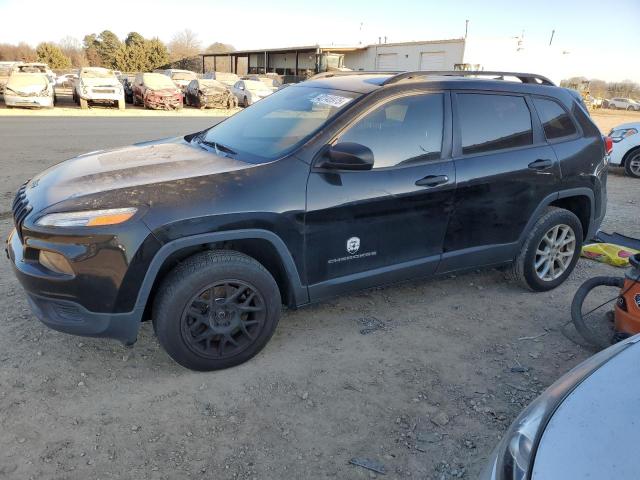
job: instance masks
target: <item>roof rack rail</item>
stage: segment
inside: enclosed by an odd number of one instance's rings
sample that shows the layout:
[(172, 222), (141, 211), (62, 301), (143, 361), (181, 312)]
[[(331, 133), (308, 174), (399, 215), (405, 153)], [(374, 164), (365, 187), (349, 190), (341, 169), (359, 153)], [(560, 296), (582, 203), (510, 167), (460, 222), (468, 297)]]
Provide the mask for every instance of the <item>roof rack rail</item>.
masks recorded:
[(420, 77), (437, 76), (481, 76), (500, 77), (496, 79), (502, 80), (506, 77), (514, 77), (519, 79), (522, 83), (529, 84), (537, 84), (555, 86), (553, 82), (546, 77), (538, 74), (500, 71), (413, 71), (409, 72), (402, 72), (386, 80), (383, 85), (393, 84), (403, 80), (412, 79)]
[(341, 76), (369, 75), (384, 74), (395, 75), (399, 75), (407, 72), (399, 71), (357, 71), (337, 71), (323, 72), (316, 74), (308, 79), (316, 79), (329, 78)]

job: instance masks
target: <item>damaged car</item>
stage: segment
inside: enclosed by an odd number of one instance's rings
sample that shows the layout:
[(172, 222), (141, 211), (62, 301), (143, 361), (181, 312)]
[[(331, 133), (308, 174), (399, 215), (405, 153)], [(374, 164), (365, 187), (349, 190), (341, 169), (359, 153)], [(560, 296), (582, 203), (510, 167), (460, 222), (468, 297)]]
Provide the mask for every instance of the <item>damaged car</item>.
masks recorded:
[(206, 108), (223, 108), (230, 109), (238, 106), (238, 100), (225, 85), (218, 81), (209, 79), (195, 79), (188, 84), (185, 94), (185, 104), (203, 109)]
[(175, 109), (181, 109), (183, 106), (183, 95), (181, 91), (170, 78), (163, 74), (159, 73), (141, 73), (136, 76), (133, 87), (133, 105), (141, 105), (146, 108), (155, 109), (164, 109), (168, 110)]
[(90, 103), (112, 104), (122, 110), (125, 108), (124, 88), (118, 79), (113, 70), (99, 67), (85, 67), (80, 70), (79, 77), (75, 84), (73, 92), (73, 99), (83, 109), (87, 109)]
[(31, 73), (13, 72), (4, 88), (4, 99), (6, 107), (36, 107), (53, 108), (55, 103), (55, 95), (53, 85), (45, 73)]
[(233, 73), (225, 72), (213, 72), (208, 72), (204, 74), (203, 79), (209, 79), (216, 80), (220, 82), (229, 87), (233, 87), (239, 79), (238, 75)]
[(14, 65), (13, 71), (21, 73), (42, 73), (46, 75), (50, 83), (55, 84), (56, 78), (56, 74), (49, 68), (48, 64), (39, 62), (30, 62), (26, 63), (20, 62)]
[(175, 69), (168, 69), (163, 72), (167, 76), (182, 90), (183, 94), (185, 93), (186, 89), (190, 82), (198, 78), (196, 73), (192, 71), (187, 70)]

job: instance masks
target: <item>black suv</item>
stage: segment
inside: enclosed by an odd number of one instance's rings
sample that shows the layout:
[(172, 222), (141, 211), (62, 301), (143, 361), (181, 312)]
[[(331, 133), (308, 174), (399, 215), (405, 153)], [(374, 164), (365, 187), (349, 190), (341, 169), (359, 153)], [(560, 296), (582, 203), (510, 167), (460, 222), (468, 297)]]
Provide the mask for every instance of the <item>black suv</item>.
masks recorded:
[(510, 270), (522, 284), (536, 291), (550, 290), (564, 281), (575, 266), (584, 239), (595, 233), (605, 213), (606, 158), (605, 141), (574, 94), (537, 75), (499, 73), (488, 79), (460, 72), (355, 73), (315, 79), (283, 89), (207, 130), (190, 135), (82, 155), (52, 167), (21, 186), (12, 206), (16, 228), (8, 238), (7, 251), (35, 314), (50, 327), (73, 334), (116, 338), (129, 345), (136, 340), (141, 320), (151, 319), (160, 343), (177, 362), (191, 369), (210, 370), (232, 366), (250, 359), (267, 343), (278, 323), (282, 304), (293, 308), (358, 289), (487, 266), (511, 265)]

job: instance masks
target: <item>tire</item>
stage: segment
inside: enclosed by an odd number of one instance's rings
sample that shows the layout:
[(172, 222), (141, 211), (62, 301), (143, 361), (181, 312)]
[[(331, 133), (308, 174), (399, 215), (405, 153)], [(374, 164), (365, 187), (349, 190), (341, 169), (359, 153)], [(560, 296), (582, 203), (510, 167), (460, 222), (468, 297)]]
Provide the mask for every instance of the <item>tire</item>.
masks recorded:
[(250, 106), (250, 103), (247, 97), (245, 96), (243, 100), (243, 106), (246, 107)]
[(636, 149), (635, 151), (631, 152), (625, 160), (624, 164), (625, 174), (636, 179), (640, 178), (640, 149)]
[(630, 106), (625, 110), (629, 111), (633, 111), (635, 109), (631, 106)]
[(609, 107), (611, 109), (616, 110), (617, 108), (615, 104), (610, 104)]
[[(266, 344), (274, 333), (281, 314), (281, 298), (277, 284), (269, 272), (255, 259), (236, 251), (206, 251), (188, 258), (170, 272), (162, 283), (153, 304), (153, 325), (160, 344), (175, 361), (186, 368), (199, 371), (209, 371), (227, 368), (243, 363), (257, 354)], [(215, 314), (210, 313), (213, 306)]]
[(590, 292), (595, 288), (601, 286), (605, 286), (623, 288), (624, 284), (624, 278), (620, 277), (615, 277), (598, 276), (589, 279), (582, 284), (576, 292), (572, 301), (571, 308), (571, 312), (572, 320), (576, 329), (587, 342), (598, 349), (603, 349), (611, 345), (611, 341), (605, 341), (592, 331), (588, 326), (584, 320), (582, 310), (583, 303)]
[[(548, 207), (538, 220), (525, 240), (510, 270), (510, 277), (526, 288), (535, 291), (547, 291), (555, 288), (564, 282), (573, 270), (579, 258), (583, 241), (583, 230), (580, 221), (576, 215), (567, 210), (555, 207)], [(557, 247), (553, 247), (547, 242), (554, 238), (553, 234), (554, 230), (559, 244), (572, 239), (572, 243)], [(538, 253), (549, 251), (551, 256)], [(562, 237), (563, 232), (567, 232), (566, 237)]]
[(87, 100), (80, 97), (79, 100), (80, 108), (84, 110), (88, 109), (88, 102)]

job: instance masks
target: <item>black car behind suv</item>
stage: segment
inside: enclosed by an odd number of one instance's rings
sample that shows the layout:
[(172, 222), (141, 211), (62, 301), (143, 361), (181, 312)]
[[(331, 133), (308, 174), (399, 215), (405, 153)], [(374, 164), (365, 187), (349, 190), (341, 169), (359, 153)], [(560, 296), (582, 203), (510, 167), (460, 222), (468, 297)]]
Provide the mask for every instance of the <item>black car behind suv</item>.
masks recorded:
[(21, 186), (13, 204), (15, 226), (6, 248), (35, 314), (51, 328), (75, 334), (116, 338), (128, 344), (135, 342), (141, 320), (152, 319), (160, 343), (177, 362), (192, 369), (209, 370), (232, 366), (251, 358), (266, 344), (276, 328), (282, 304), (293, 308), (357, 289), (486, 266), (511, 265), (512, 274), (524, 285), (538, 292), (554, 288), (565, 280), (577, 262), (583, 241), (596, 232), (606, 211), (606, 142), (574, 94), (537, 75), (478, 73), (446, 72), (356, 73), (330, 76), (287, 87), (207, 130), (190, 135), (78, 156), (47, 170)]

